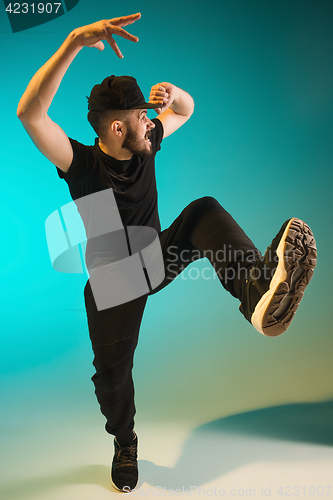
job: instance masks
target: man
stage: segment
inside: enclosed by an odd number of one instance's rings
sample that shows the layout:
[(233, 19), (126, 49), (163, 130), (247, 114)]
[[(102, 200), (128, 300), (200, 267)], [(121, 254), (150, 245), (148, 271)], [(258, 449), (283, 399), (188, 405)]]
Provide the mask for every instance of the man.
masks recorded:
[[(37, 147), (58, 169), (58, 173), (68, 184), (72, 198), (78, 203), (93, 194), (111, 190), (115, 198), (123, 227), (143, 226), (157, 230), (164, 264), (164, 278), (158, 286), (150, 286), (149, 291), (132, 300), (124, 301), (113, 307), (98, 307), (91, 281), (87, 282), (84, 293), (90, 337), (95, 356), (94, 363), (96, 370), (93, 380), (100, 407), (107, 420), (106, 431), (115, 436), (111, 477), (116, 489), (128, 491), (135, 487), (138, 479), (137, 462), (137, 437), (134, 431), (134, 391), (131, 371), (141, 321), (148, 295), (156, 292), (168, 284), (191, 262), (202, 257), (208, 257), (225, 289), (241, 301), (240, 310), (259, 332), (269, 336), (279, 335), (288, 328), (316, 265), (316, 246), (312, 233), (308, 226), (298, 219), (292, 218), (285, 222), (263, 256), (234, 220), (213, 198), (207, 197), (191, 202), (169, 228), (161, 232), (158, 214), (154, 159), (162, 140), (174, 132), (190, 118), (194, 107), (193, 100), (189, 94), (170, 83), (165, 82), (152, 86), (148, 104), (134, 78), (127, 76), (109, 76), (93, 88), (90, 95), (88, 118), (98, 137), (94, 146), (87, 146), (67, 137), (63, 130), (49, 118), (48, 109), (64, 75), (74, 58), (84, 46), (104, 49), (103, 39), (108, 42), (119, 58), (123, 57), (112, 35), (116, 34), (134, 42), (139, 40), (122, 28), (141, 18), (139, 14), (101, 21), (74, 30), (59, 49), (33, 77), (19, 103), (18, 116)], [(104, 269), (112, 261), (111, 254), (116, 251), (108, 238), (88, 238), (86, 259), (89, 270)], [(91, 213), (85, 209), (80, 211), (88, 234), (94, 228), (101, 213), (92, 221)], [(147, 116), (147, 108), (154, 108), (159, 116), (151, 121)]]

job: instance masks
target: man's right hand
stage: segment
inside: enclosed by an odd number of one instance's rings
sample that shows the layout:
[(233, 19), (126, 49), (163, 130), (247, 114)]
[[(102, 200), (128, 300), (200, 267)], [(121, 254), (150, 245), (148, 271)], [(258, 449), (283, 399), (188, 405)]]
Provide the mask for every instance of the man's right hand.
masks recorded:
[(105, 48), (102, 40), (106, 40), (119, 58), (124, 58), (119, 48), (112, 35), (118, 35), (131, 41), (136, 42), (138, 41), (138, 37), (132, 35), (123, 29), (121, 27), (131, 24), (141, 18), (141, 13), (131, 15), (107, 20), (102, 20), (89, 25), (84, 26), (75, 30), (78, 41), (83, 45), (81, 46), (95, 47), (101, 51)]
[(48, 117), (48, 109), (66, 71), (77, 54), (84, 46), (95, 47), (100, 50), (105, 49), (102, 40), (106, 40), (119, 58), (123, 57), (112, 35), (117, 35), (134, 42), (138, 41), (137, 37), (130, 34), (122, 28), (140, 19), (141, 13), (107, 20), (102, 20), (92, 24), (78, 28), (71, 32), (57, 52), (39, 69), (30, 82), (19, 103), (17, 113), (27, 132), (37, 147), (49, 160), (66, 173), (72, 163), (73, 151), (70, 142), (65, 132)]

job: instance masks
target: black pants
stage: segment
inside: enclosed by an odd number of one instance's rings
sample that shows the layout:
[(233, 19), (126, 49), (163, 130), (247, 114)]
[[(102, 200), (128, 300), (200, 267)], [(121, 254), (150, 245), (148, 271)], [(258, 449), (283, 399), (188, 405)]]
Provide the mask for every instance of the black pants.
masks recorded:
[[(233, 218), (225, 211), (215, 199), (206, 197), (195, 201), (188, 205), (170, 227), (159, 234), (165, 267), (165, 278), (160, 286), (151, 293), (155, 293), (166, 286), (193, 261), (206, 256), (213, 266), (223, 286), (235, 297), (239, 297), (242, 277), (242, 269), (247, 268), (253, 264), (260, 253)], [(132, 372), (134, 351), (137, 345), (140, 325), (148, 296), (143, 296), (131, 301), (109, 309), (98, 311), (94, 299), (88, 279), (84, 292), (89, 331), (95, 358), (93, 362), (96, 372), (92, 379), (94, 383), (96, 395), (102, 411), (107, 420), (106, 431), (120, 438), (127, 435), (133, 428), (135, 411)]]

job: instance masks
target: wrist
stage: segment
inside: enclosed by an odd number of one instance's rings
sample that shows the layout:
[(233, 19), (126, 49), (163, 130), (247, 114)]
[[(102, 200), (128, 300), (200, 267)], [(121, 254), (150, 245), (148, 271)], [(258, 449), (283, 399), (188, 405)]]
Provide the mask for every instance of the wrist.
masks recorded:
[(82, 49), (84, 45), (83, 43), (81, 34), (78, 28), (72, 31), (68, 36), (66, 40), (68, 46), (73, 49), (78, 51)]
[[(178, 101), (179, 103), (180, 93), (180, 89), (174, 85), (172, 85), (172, 103), (170, 104), (170, 108), (174, 111), (176, 111), (177, 105)], [(176, 109), (173, 109), (174, 108)]]

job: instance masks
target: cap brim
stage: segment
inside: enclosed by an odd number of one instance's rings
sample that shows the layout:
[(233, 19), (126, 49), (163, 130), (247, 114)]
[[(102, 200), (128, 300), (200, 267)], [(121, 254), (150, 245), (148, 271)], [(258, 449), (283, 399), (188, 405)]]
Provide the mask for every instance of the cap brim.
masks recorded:
[(130, 108), (131, 109), (152, 109), (161, 108), (161, 104), (158, 104), (148, 103), (145, 102), (137, 106)]

